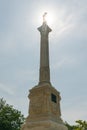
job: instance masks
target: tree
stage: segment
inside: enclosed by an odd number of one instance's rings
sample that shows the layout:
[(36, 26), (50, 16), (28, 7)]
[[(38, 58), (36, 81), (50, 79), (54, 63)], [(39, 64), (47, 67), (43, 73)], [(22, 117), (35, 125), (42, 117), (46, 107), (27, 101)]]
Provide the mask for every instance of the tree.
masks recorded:
[(77, 125), (75, 129), (76, 130), (87, 130), (87, 121), (78, 120), (77, 122), (76, 120)]
[(6, 102), (2, 97), (0, 100), (0, 130), (20, 130), (20, 126), (22, 125), (24, 121), (24, 117), (21, 113), (21, 112), (13, 108), (14, 107), (6, 103)]
[(78, 124), (74, 125), (71, 125), (66, 122), (65, 123), (66, 127), (67, 125), (68, 130), (87, 130), (87, 121), (77, 120), (76, 123)]
[(68, 124), (66, 121), (65, 124), (67, 126), (68, 130), (75, 130), (76, 126)]

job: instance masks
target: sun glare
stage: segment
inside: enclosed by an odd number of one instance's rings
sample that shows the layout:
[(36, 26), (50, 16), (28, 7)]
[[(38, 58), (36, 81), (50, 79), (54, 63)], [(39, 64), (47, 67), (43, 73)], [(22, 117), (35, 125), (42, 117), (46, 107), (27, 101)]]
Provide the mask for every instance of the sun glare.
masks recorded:
[[(40, 12), (39, 18), (39, 22), (42, 23), (43, 23), (43, 14), (46, 12), (47, 12), (47, 16), (46, 14), (45, 19), (47, 23), (49, 26), (53, 24), (54, 22), (55, 16), (52, 12), (48, 11), (43, 11), (44, 12)], [(41, 17), (41, 18), (40, 19), (40, 17)]]
[(52, 14), (48, 13), (47, 12), (46, 18), (47, 24), (50, 25), (52, 24), (54, 19)]

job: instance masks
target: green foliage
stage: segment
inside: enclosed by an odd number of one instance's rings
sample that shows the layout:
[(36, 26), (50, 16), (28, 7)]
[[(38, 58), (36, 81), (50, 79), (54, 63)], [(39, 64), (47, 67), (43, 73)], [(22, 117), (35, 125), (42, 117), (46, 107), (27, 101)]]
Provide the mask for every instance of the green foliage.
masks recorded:
[(77, 122), (76, 120), (77, 125), (75, 129), (76, 130), (87, 130), (87, 121), (78, 120)]
[(21, 112), (13, 108), (13, 106), (12, 106), (8, 104), (7, 104), (5, 100), (4, 101), (2, 97), (0, 100), (0, 130), (20, 130), (20, 127), (21, 125), (24, 121), (24, 117), (21, 113)]
[(72, 126), (70, 125), (66, 122), (65, 123), (66, 127), (67, 125), (68, 130), (87, 130), (87, 121), (77, 120), (76, 122), (77, 124)]
[(73, 125), (71, 125), (66, 122), (65, 123), (66, 127), (67, 125), (68, 130), (74, 130), (75, 128), (75, 126)]

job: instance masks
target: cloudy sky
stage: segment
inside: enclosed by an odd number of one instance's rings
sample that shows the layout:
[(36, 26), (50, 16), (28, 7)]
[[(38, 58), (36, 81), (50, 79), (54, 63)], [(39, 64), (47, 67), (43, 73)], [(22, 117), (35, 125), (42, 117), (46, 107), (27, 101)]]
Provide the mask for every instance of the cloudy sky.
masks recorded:
[(48, 12), (48, 16), (50, 16), (50, 20), (48, 25), (53, 29), (49, 36), (50, 52), (50, 60), (51, 78), (51, 82), (56, 89), (60, 91), (62, 99), (61, 102), (61, 106), (62, 116), (63, 120), (69, 123), (74, 124), (75, 120), (81, 119), (83, 120), (87, 120), (87, 0), (0, 0), (0, 98), (3, 97), (8, 103), (12, 105), (19, 110), (26, 116), (28, 115), (28, 106), (29, 102), (27, 97), (29, 89), (33, 87), (38, 84), (39, 74), (39, 60), (40, 54), (39, 56), (40, 46), (40, 35), (37, 29), (42, 23), (42, 14), (46, 11)]

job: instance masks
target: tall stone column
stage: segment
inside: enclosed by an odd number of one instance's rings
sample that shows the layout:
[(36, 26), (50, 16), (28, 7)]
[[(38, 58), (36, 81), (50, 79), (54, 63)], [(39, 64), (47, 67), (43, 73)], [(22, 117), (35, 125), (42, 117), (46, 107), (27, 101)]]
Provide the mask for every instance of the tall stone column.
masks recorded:
[(50, 74), (49, 59), (49, 41), (48, 36), (50, 31), (51, 32), (52, 31), (46, 23), (46, 21), (43, 21), (42, 27), (41, 25), (38, 29), (40, 32), (41, 37), (40, 44), (40, 65), (39, 78), (39, 82), (40, 84), (45, 82), (46, 83), (50, 83)]

